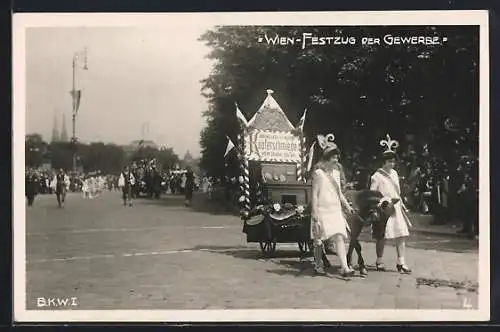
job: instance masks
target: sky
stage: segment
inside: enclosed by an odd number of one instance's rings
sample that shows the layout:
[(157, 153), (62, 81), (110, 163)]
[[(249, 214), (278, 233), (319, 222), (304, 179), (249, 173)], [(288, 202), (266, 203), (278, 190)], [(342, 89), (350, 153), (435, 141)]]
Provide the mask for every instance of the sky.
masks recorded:
[(46, 141), (51, 139), (55, 113), (58, 118), (60, 131), (64, 113), (67, 131), (71, 138), (71, 123), (72, 101), (69, 92), (72, 88), (72, 55), (87, 48), (88, 52), (87, 60), (88, 70), (84, 71), (82, 57), (76, 72), (76, 86), (83, 91), (76, 123), (76, 136), (83, 142), (101, 141), (106, 143), (127, 144), (136, 139), (149, 139), (173, 149), (181, 158), (188, 149), (193, 156), (199, 156), (200, 150), (199, 143), (200, 131), (206, 125), (201, 113), (208, 108), (207, 100), (201, 95), (201, 80), (209, 76), (213, 63), (204, 57), (211, 51), (197, 38), (213, 26), (189, 23), (184, 26), (175, 25), (158, 27), (69, 27), (27, 28), (26, 36), (26, 133), (40, 133)]

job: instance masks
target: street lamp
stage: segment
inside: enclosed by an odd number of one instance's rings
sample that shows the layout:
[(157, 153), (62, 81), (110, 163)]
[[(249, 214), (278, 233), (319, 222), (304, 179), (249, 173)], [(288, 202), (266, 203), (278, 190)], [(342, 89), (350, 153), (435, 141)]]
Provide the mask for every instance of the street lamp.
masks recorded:
[[(85, 50), (76, 52), (73, 54), (72, 65), (72, 88), (71, 92), (73, 104), (72, 107), (72, 137), (71, 141), (73, 146), (73, 162), (72, 164), (73, 168), (73, 172), (76, 172), (77, 165), (76, 150), (76, 145), (77, 141), (76, 134), (76, 116), (78, 111), (81, 95), (81, 90), (76, 90), (75, 86), (76, 80), (77, 69), (80, 65), (80, 68), (84, 70), (88, 70), (87, 61), (87, 48), (83, 48)], [(82, 56), (84, 62), (82, 67), (78, 60)]]

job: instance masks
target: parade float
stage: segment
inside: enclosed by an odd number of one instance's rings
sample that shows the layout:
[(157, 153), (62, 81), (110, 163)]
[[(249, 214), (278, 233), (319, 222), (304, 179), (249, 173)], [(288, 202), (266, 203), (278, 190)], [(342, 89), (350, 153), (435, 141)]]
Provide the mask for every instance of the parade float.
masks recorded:
[(306, 142), (303, 131), (306, 109), (297, 126), (293, 126), (280, 106), (272, 96), (273, 90), (267, 90), (268, 94), (262, 105), (248, 123), (243, 114), (236, 104), (236, 115), (240, 124), (240, 130), (235, 143), (228, 137), (228, 147), (226, 155), (233, 147), (236, 151), (240, 166), (239, 184), (240, 188), (240, 216), (244, 223), (243, 228), (248, 243), (259, 243), (262, 251), (266, 254), (271, 254), (276, 251), (276, 243), (297, 243), (300, 251), (304, 253), (309, 252), (311, 247), (310, 236), (310, 208), (311, 186), (306, 179)]

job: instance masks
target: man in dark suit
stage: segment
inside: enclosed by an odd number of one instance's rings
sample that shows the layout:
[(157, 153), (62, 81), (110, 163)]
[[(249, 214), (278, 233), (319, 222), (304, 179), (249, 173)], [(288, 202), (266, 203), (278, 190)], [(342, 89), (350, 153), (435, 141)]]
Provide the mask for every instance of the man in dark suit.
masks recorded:
[(26, 192), (25, 193), (27, 200), (28, 206), (33, 206), (34, 200), (39, 189), (39, 180), (34, 172), (30, 170), (30, 171), (26, 172), (25, 179), (25, 188)]
[(186, 203), (185, 201), (186, 206), (187, 206), (191, 205), (194, 187), (194, 174), (191, 168), (189, 166), (187, 169), (185, 187), (185, 193)]

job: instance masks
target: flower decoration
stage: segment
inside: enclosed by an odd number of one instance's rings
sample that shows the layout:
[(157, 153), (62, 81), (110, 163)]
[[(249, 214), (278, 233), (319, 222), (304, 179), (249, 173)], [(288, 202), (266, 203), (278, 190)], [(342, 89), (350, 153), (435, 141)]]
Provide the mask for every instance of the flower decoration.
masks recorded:
[(248, 216), (241, 216), (250, 225), (255, 225), (266, 219), (268, 216), (271, 220), (280, 221), (289, 220), (293, 222), (299, 222), (308, 219), (310, 216), (310, 205), (306, 206), (289, 203), (284, 203), (267, 201), (252, 208), (249, 212)]
[(243, 195), (239, 197), (239, 202), (241, 203), (245, 201), (245, 196)]
[(238, 180), (240, 184), (243, 183), (244, 183), (244, 177), (243, 176), (239, 176), (238, 179)]
[(281, 205), (279, 203), (275, 203), (274, 205), (273, 203), (273, 209), (277, 212), (279, 212), (281, 209)]

